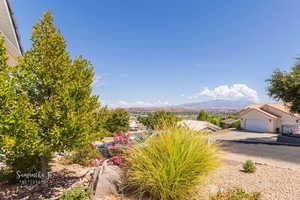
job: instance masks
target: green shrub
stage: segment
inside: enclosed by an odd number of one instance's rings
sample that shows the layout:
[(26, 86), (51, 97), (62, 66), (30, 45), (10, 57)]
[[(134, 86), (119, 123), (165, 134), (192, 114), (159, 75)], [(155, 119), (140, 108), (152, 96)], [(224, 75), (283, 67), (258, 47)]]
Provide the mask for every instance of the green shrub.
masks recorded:
[(242, 129), (241, 128), (241, 121), (236, 121), (238, 122), (233, 122), (235, 123), (231, 124), (230, 128)]
[(140, 117), (138, 118), (139, 122), (151, 129), (154, 129), (159, 130), (176, 126), (178, 121), (181, 119), (174, 114), (170, 112), (164, 111), (158, 111), (156, 112), (149, 113), (147, 117)]
[(254, 173), (256, 170), (256, 166), (254, 162), (250, 160), (247, 160), (243, 165), (244, 172), (249, 173)]
[(207, 121), (218, 126), (220, 126), (221, 122), (221, 117), (220, 117), (216, 115), (212, 115), (208, 117)]
[(229, 119), (239, 119), (239, 116), (232, 114), (231, 114), (226, 117)]
[(215, 195), (211, 197), (210, 196), (210, 200), (259, 200), (261, 195), (259, 194), (261, 193), (255, 192), (249, 193), (247, 192), (243, 189), (239, 188), (235, 188), (224, 192), (220, 192)]
[(111, 133), (117, 133), (115, 132), (125, 131), (125, 132), (129, 130), (129, 124), (130, 118), (128, 112), (122, 109), (116, 109), (112, 111), (111, 111), (110, 115), (109, 115), (105, 126), (107, 130)]
[(72, 189), (65, 192), (59, 197), (55, 200), (87, 200), (91, 199), (89, 197), (91, 193), (84, 188), (82, 187), (76, 187), (72, 188)]
[(65, 164), (79, 164), (83, 166), (88, 166), (91, 162), (97, 158), (101, 157), (101, 154), (99, 150), (97, 149), (91, 148), (93, 147), (89, 145), (84, 147), (83, 147), (74, 152), (71, 153), (62, 158), (62, 162)]
[(212, 170), (216, 168), (219, 163), (217, 157), (217, 148), (214, 144), (208, 143), (206, 136), (199, 136), (199, 133), (183, 128), (171, 128), (164, 131), (164, 133), (151, 137), (146, 141), (146, 145), (142, 146), (138, 146), (131, 148), (127, 151), (127, 158), (125, 162), (125, 169), (127, 169), (127, 184), (128, 188), (133, 190), (138, 196), (149, 196), (153, 199), (170, 200), (183, 200), (193, 198), (199, 190), (199, 185), (203, 184), (205, 178)]

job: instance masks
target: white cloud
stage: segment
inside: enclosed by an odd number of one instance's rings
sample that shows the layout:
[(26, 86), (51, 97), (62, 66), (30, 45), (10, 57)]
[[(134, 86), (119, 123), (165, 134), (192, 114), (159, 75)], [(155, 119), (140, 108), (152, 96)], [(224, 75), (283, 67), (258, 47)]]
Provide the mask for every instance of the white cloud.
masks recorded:
[(250, 100), (256, 102), (260, 101), (259, 100), (257, 92), (253, 89), (244, 84), (235, 84), (231, 86), (225, 85), (223, 85), (219, 86), (211, 90), (209, 88), (205, 88), (199, 93), (191, 97), (188, 98), (191, 99), (196, 99), (200, 97), (206, 97), (211, 99), (215, 99), (234, 100)]
[(136, 101), (128, 101), (120, 100), (120, 101), (113, 103), (108, 104), (109, 107), (153, 107), (164, 106), (168, 106), (172, 104), (168, 103), (170, 102), (164, 101), (159, 100), (154, 102)]

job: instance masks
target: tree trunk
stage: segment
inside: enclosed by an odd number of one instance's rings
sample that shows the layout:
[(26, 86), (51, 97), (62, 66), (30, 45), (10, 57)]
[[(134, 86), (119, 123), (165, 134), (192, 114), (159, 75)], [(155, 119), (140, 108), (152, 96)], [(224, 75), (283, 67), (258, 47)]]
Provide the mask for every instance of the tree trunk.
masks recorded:
[(48, 187), (48, 162), (46, 158), (42, 156), (41, 159), (41, 169), (42, 177), (41, 184), (42, 182), (42, 187), (46, 187), (44, 188)]

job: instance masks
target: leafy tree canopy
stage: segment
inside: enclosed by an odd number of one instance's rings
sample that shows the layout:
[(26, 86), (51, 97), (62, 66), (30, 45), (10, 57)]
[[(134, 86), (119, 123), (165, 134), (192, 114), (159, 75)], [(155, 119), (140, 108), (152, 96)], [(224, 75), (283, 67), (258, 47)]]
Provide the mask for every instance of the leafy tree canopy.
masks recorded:
[(138, 121), (142, 123), (146, 126), (151, 129), (163, 129), (169, 127), (174, 127), (180, 119), (175, 115), (170, 112), (164, 111), (159, 111), (155, 112), (149, 113), (147, 117), (139, 117)]
[[(16, 67), (11, 68), (6, 65), (7, 58), (3, 44), (3, 39), (0, 43), (0, 64), (1, 73), (0, 96), (1, 100), (0, 105), (0, 122), (1, 140), (4, 144), (1, 149), (12, 156), (6, 156), (7, 161), (11, 162), (13, 167), (15, 162), (24, 163), (30, 154), (33, 159), (40, 159), (43, 170), (48, 163), (51, 153), (59, 151), (69, 151), (87, 144), (91, 142), (99, 132), (101, 128), (97, 120), (99, 119), (99, 106), (98, 97), (92, 94), (92, 85), (94, 75), (93, 68), (90, 62), (81, 56), (72, 60), (67, 50), (67, 44), (59, 30), (55, 27), (53, 17), (50, 10), (43, 15), (38, 24), (34, 25), (31, 38), (32, 42), (32, 46), (19, 61)], [(36, 160), (31, 162), (40, 164)], [(22, 161), (16, 159), (16, 158), (24, 159)]]
[(112, 113), (108, 116), (108, 118), (106, 122), (106, 129), (111, 133), (115, 133), (121, 131), (128, 131), (129, 127), (129, 113), (122, 109), (116, 109), (110, 112)]
[(274, 71), (270, 79), (266, 80), (269, 84), (268, 90), (269, 96), (270, 96), (277, 100), (280, 100), (290, 105), (291, 112), (300, 113), (300, 58), (297, 58), (296, 64), (295, 65), (290, 72), (284, 71), (280, 71), (278, 70)]
[(207, 121), (218, 126), (220, 126), (221, 122), (221, 117), (217, 115), (210, 115), (204, 110), (200, 110), (198, 116), (197, 115), (197, 120), (203, 121)]
[(203, 121), (207, 121), (208, 117), (208, 113), (204, 110), (200, 110), (198, 116), (197, 115), (197, 120)]

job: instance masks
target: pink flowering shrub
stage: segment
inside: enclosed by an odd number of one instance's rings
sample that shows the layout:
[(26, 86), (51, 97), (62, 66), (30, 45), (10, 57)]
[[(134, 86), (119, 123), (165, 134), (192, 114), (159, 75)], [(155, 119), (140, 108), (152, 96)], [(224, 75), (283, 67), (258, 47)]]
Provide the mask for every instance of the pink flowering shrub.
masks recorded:
[(115, 133), (112, 135), (114, 140), (113, 142), (107, 142), (102, 144), (98, 146), (98, 148), (101, 152), (103, 156), (111, 162), (117, 165), (120, 165), (122, 161), (121, 157), (122, 157), (124, 147), (125, 148), (126, 148), (132, 144), (130, 144), (131, 140), (130, 137), (132, 136), (128, 133), (121, 131), (117, 133)]
[(114, 142), (118, 144), (128, 144), (129, 140), (130, 142), (130, 136), (132, 136), (128, 133), (126, 133), (122, 131), (121, 131), (117, 133), (115, 133), (112, 135), (114, 139)]
[(119, 156), (116, 156), (112, 157), (108, 160), (117, 165), (120, 165), (122, 161), (121, 157)]
[(103, 157), (100, 157), (94, 160), (90, 163), (90, 166), (95, 167), (101, 165), (103, 163), (104, 159)]

